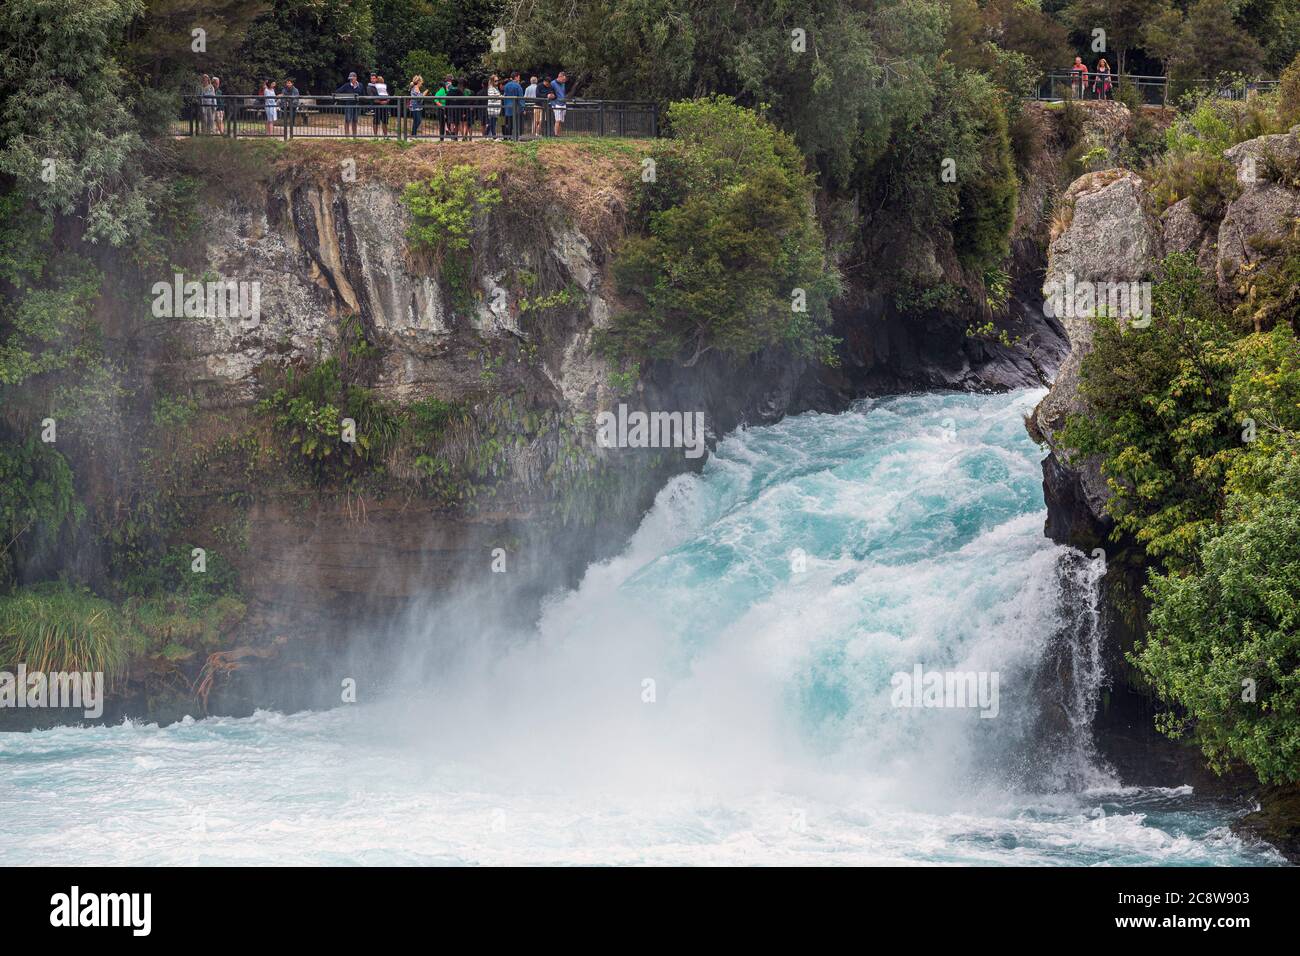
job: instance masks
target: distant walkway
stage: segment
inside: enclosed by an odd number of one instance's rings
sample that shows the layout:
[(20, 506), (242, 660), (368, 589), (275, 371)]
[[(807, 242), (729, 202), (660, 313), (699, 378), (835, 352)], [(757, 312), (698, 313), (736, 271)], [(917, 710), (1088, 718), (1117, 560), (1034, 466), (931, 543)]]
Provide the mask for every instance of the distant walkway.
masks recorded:
[(232, 138), (346, 138), (433, 141), (467, 139), (489, 139), (519, 141), (554, 137), (558, 121), (561, 135), (652, 138), (658, 135), (658, 107), (652, 102), (568, 99), (557, 107), (553, 101), (518, 99), (510, 116), (505, 115), (505, 96), (414, 97), (318, 96), (278, 96), (201, 94), (184, 97), (181, 117), (172, 123), (173, 134), (182, 137), (221, 136)]
[[(1206, 79), (1184, 80), (1171, 80), (1167, 77), (1126, 74), (1097, 74), (1089, 71), (1085, 82), (1068, 70), (1051, 71), (1041, 79), (1032, 98), (1041, 101), (1058, 101), (1068, 98), (1082, 100), (1117, 99), (1120, 87), (1127, 86), (1135, 89), (1140, 104), (1150, 106), (1164, 106), (1175, 105), (1181, 96), (1194, 90), (1206, 90), (1219, 99), (1245, 100), (1256, 93), (1273, 92), (1278, 87), (1278, 80), (1240, 80), (1222, 83)], [(1109, 79), (1110, 90), (1106, 91), (1098, 79)]]

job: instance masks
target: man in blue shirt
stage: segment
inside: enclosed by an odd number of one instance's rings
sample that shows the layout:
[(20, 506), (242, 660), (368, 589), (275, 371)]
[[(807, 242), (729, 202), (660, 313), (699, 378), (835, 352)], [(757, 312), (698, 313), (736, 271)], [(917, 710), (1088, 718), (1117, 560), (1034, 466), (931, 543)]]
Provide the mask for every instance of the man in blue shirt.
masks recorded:
[(520, 121), (522, 117), (522, 104), (521, 99), (524, 93), (520, 80), (520, 71), (514, 71), (505, 86), (503, 92), (505, 99), (503, 107), (503, 111), (505, 118), (505, 134), (507, 138), (516, 138), (519, 132)]
[(558, 138), (561, 134), (561, 128), (565, 118), (566, 106), (565, 108), (567, 75), (564, 71), (560, 71), (550, 85), (551, 93), (550, 97), (554, 121), (554, 135)]

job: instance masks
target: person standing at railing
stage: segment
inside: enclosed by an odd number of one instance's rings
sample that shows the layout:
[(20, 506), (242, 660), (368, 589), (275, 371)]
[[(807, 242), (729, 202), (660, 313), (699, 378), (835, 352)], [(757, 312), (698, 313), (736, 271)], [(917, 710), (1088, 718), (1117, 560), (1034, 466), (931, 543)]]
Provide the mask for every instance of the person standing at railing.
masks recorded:
[(374, 106), (372, 116), (372, 132), (376, 135), (388, 136), (389, 101), (387, 84), (382, 76), (372, 72), (366, 95), (373, 97)]
[(1112, 89), (1111, 72), (1107, 61), (1104, 57), (1099, 60), (1094, 72), (1093, 91), (1097, 99), (1112, 99)]
[(455, 123), (447, 105), (447, 97), (454, 84), (454, 78), (450, 76), (445, 76), (443, 83), (435, 93), (434, 97), (438, 110), (439, 134), (439, 140), (444, 142), (449, 126), (454, 139), (455, 133)]
[(301, 94), (292, 78), (286, 78), (285, 83), (285, 88), (281, 97), (281, 102), (288, 112), (287, 122), (291, 130), (296, 124), (296, 118)]
[(426, 94), (423, 88), (423, 77), (417, 74), (412, 78), (409, 93), (410, 98), (409, 108), (412, 118), (412, 125), (411, 134), (412, 138), (418, 138), (423, 116), (423, 100)]
[(357, 98), (363, 90), (356, 73), (349, 73), (348, 81), (336, 90), (336, 96), (344, 98), (345, 107), (343, 111), (344, 123), (344, 133), (348, 136), (356, 136), (359, 110), (357, 103)]
[(1086, 93), (1088, 84), (1088, 69), (1082, 60), (1082, 56), (1076, 56), (1074, 63), (1070, 71), (1073, 96), (1077, 99), (1083, 99)]
[(216, 104), (214, 114), (217, 135), (225, 136), (225, 117), (226, 113), (224, 96), (220, 78), (214, 76), (212, 79), (214, 91), (214, 97)]
[(551, 98), (554, 123), (554, 135), (558, 138), (561, 134), (562, 126), (565, 120), (566, 108), (566, 89), (567, 77), (564, 71), (560, 71), (551, 85)]
[(524, 90), (520, 82), (520, 71), (513, 71), (503, 91), (506, 98), (504, 104), (505, 127), (504, 133), (507, 138), (515, 138), (519, 132), (520, 121), (522, 117), (522, 98), (524, 94)]
[(458, 139), (470, 139), (471, 108), (461, 99), (469, 94), (468, 80), (456, 79), (447, 94), (454, 104), (452, 110)]
[(266, 132), (267, 136), (274, 135), (274, 125), (278, 119), (278, 100), (274, 80), (266, 80), (262, 92), (264, 105)]
[(215, 88), (211, 79), (207, 74), (203, 74), (201, 78), (199, 103), (203, 130), (204, 134), (211, 135), (214, 130), (217, 99), (215, 93)]
[(501, 92), (499, 88), (499, 77), (495, 74), (490, 77), (486, 90), (487, 99), (486, 104), (486, 114), (484, 132), (485, 138), (498, 139), (498, 121), (502, 110), (501, 99)]
[(542, 119), (542, 110), (537, 104), (539, 93), (539, 86), (538, 77), (534, 75), (530, 77), (530, 83), (524, 91), (524, 96), (532, 116), (532, 133), (535, 137), (540, 134), (540, 127)]

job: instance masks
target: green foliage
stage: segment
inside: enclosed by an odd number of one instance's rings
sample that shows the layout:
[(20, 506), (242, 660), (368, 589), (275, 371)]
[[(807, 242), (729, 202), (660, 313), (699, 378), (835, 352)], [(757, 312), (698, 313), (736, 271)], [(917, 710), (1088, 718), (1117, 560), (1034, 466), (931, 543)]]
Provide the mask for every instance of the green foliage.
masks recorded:
[(31, 284), (23, 283), (21, 295), (12, 301), (0, 300), (0, 389), (21, 384), (29, 379), (64, 370), (85, 370), (100, 360), (100, 338), (98, 325), (93, 321), (91, 310), (103, 279), (96, 269), (70, 256), (62, 256), (43, 266), (37, 276), (27, 272)]
[(0, 595), (0, 669), (13, 670), (21, 661), (30, 671), (57, 672), (100, 672), (110, 679), (122, 671), (128, 659), (132, 641), (130, 628), (115, 606), (83, 589), (55, 584), (31, 587)]
[(1268, 260), (1261, 266), (1258, 261), (1244, 264), (1237, 277), (1238, 289), (1243, 298), (1234, 311), (1242, 323), (1262, 330), (1280, 323), (1288, 323), (1294, 328), (1300, 328), (1300, 222), (1292, 221), (1290, 232), (1270, 248), (1260, 249), (1263, 244), (1256, 237), (1249, 240), (1256, 250), (1268, 254)]
[[(432, 94), (438, 87), (443, 82), (443, 78), (453, 71), (453, 63), (443, 54), (435, 54), (423, 49), (410, 50), (401, 60), (400, 75), (405, 83), (409, 83), (415, 75), (423, 77), (425, 89)], [(406, 87), (401, 87), (404, 93)]]
[(1104, 456), (1102, 468), (1112, 494), (1107, 507), (1116, 524), (1116, 534), (1131, 533), (1153, 558), (1176, 570), (1187, 566), (1203, 533), (1215, 524), (1222, 502), (1222, 487), (1232, 460), (1241, 453), (1241, 444), (1228, 400), (1235, 367), (1232, 348), (1240, 334), (1216, 302), (1213, 291), (1189, 254), (1168, 256), (1152, 293), (1153, 322), (1141, 330), (1109, 316), (1094, 320), (1093, 349), (1083, 361), (1079, 393), (1087, 402), (1089, 413), (1070, 416), (1061, 441), (1084, 454)]
[(143, 146), (136, 121), (130, 116), (123, 75), (115, 55), (127, 26), (141, 11), (139, 0), (93, 0), (77, 5), (58, 5), (35, 0), (12, 0), (0, 21), (0, 150), (0, 173), (13, 177), (14, 185), (43, 216), (80, 216), (86, 240), (120, 246), (147, 229), (155, 187), (140, 170), (137, 157)]
[(1012, 278), (1007, 271), (999, 267), (991, 267), (984, 272), (983, 279), (987, 305), (996, 312), (1005, 308), (1010, 298), (1012, 289)]
[(1223, 530), (1206, 541), (1199, 553), (1199, 568), (1191, 574), (1153, 574), (1147, 593), (1154, 603), (1148, 618), (1149, 636), (1132, 658), (1165, 700), (1178, 704), (1182, 711), (1165, 717), (1161, 728), (1174, 737), (1191, 728), (1214, 769), (1225, 770), (1236, 760), (1244, 761), (1266, 782), (1286, 783), (1300, 780), (1300, 446), (1293, 442), (1267, 459), (1272, 481), (1263, 492), (1233, 495), (1227, 504)]
[(343, 81), (349, 71), (373, 62), (375, 24), (370, 2), (354, 2), (350, 0), (272, 0), (269, 9), (247, 28), (246, 36), (236, 55), (223, 57), (204, 72), (221, 74), (224, 89), (232, 93), (256, 92), (258, 82), (267, 78), (283, 79), (292, 76), (300, 89), (310, 92), (333, 92)]
[(428, 180), (407, 184), (402, 199), (414, 219), (406, 234), (413, 247), (431, 251), (440, 257), (447, 252), (468, 250), (476, 217), (489, 211), (501, 202), (500, 190), (491, 185), (497, 177), (491, 173), (481, 181), (475, 167), (469, 164), (460, 164), (447, 169), (439, 169)]
[(62, 454), (33, 435), (23, 443), (0, 440), (0, 585), (9, 580), (14, 570), (13, 556), (20, 541), (33, 550), (52, 543), (66, 524), (76, 525), (84, 516), (84, 508), (77, 498), (71, 469)]
[(1172, 709), (1157, 722), (1171, 737), (1192, 732), (1216, 771), (1243, 760), (1266, 782), (1300, 781), (1300, 539), (1300, 345), (1290, 324), (1278, 321), (1269, 331), (1245, 335), (1218, 306), (1212, 287), (1188, 255), (1168, 256), (1153, 295), (1153, 323), (1139, 330), (1106, 318), (1095, 320), (1093, 349), (1082, 363), (1080, 389), (1089, 413), (1070, 417), (1061, 441), (1076, 452), (1099, 455), (1113, 495), (1107, 506), (1119, 534), (1131, 535), (1155, 564), (1145, 592), (1151, 602), (1146, 635), (1129, 658)]
[(783, 344), (804, 355), (826, 358), (832, 344), (820, 330), (829, 322), (829, 300), (838, 290), (838, 279), (825, 259), (823, 236), (811, 209), (812, 182), (790, 137), (728, 99), (719, 97), (673, 104), (666, 117), (673, 136), (652, 146), (656, 177), (641, 190), (632, 216), (645, 231), (627, 240), (614, 263), (615, 280), (632, 307), (617, 315), (605, 343), (615, 354), (633, 359), (680, 359), (691, 365), (709, 350), (742, 357), (770, 345)]
[[(400, 414), (387, 403), (375, 397), (367, 387), (345, 380), (344, 368), (337, 357), (331, 357), (302, 372), (290, 367), (285, 373), (283, 384), (259, 403), (258, 410), (271, 416), (274, 429), (299, 455), (298, 461), (317, 484), (335, 481), (352, 481), (377, 466), (399, 433), (402, 422)], [(354, 440), (346, 440), (344, 419), (351, 419), (355, 426)]]
[(155, 401), (152, 412), (152, 417), (155, 427), (166, 429), (187, 427), (194, 418), (198, 411), (198, 405), (194, 399), (185, 397), (175, 398), (164, 395), (158, 397)]

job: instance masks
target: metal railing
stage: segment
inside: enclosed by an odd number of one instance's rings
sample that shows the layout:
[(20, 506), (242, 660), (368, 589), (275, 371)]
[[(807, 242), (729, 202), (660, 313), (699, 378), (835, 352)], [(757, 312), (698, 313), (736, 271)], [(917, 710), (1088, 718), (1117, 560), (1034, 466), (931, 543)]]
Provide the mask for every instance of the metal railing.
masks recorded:
[(1040, 80), (1034, 98), (1043, 101), (1057, 101), (1069, 98), (1081, 100), (1116, 99), (1121, 85), (1131, 86), (1137, 93), (1139, 102), (1144, 105), (1167, 106), (1176, 103), (1183, 94), (1196, 90), (1206, 91), (1220, 99), (1244, 100), (1257, 93), (1274, 91), (1278, 84), (1278, 80), (1246, 80), (1218, 81), (1206, 79), (1171, 79), (1167, 77), (1129, 74), (1099, 74), (1090, 70), (1085, 76), (1066, 70), (1050, 71)]
[(185, 137), (218, 136), (245, 138), (356, 138), (445, 141), (465, 139), (495, 139), (516, 141), (570, 135), (654, 138), (658, 133), (658, 110), (653, 102), (571, 99), (562, 102), (495, 95), (445, 97), (309, 95), (234, 95), (202, 93), (183, 97), (182, 116), (172, 124), (174, 135)]

